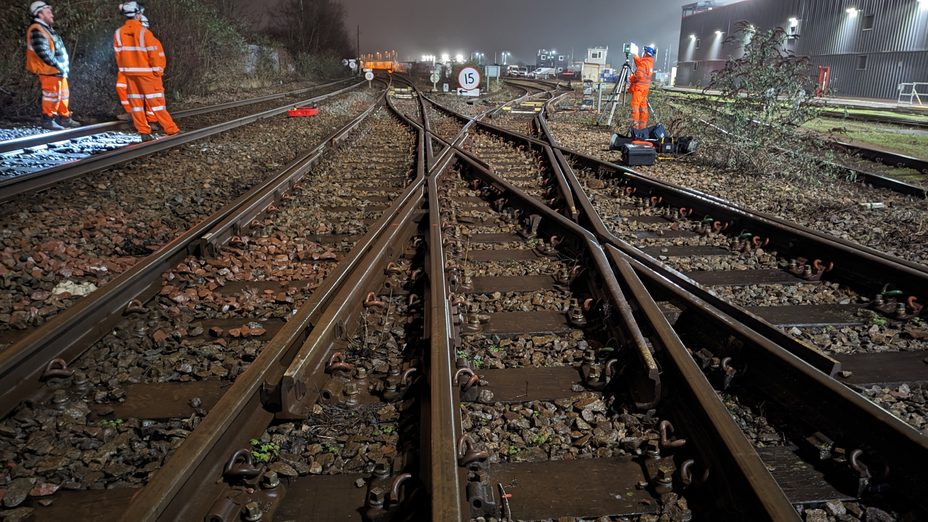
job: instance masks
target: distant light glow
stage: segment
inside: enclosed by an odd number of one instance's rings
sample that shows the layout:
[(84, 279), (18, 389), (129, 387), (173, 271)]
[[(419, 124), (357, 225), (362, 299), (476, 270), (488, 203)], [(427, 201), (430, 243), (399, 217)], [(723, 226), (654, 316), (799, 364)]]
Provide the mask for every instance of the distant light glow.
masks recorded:
[(794, 17), (793, 17), (789, 19), (791, 26), (795, 26), (798, 25), (798, 19)]
[(445, 53), (441, 55), (441, 60), (442, 62), (446, 62), (450, 61), (450, 59), (449, 54)]
[(717, 37), (720, 37), (723, 33), (723, 32), (719, 30), (718, 29), (715, 33)]
[(694, 40), (696, 39), (696, 35), (695, 34), (691, 34), (689, 37)]
[(858, 13), (858, 9), (856, 7), (853, 7), (846, 9), (846, 12), (852, 17), (856, 17)]
[(464, 58), (462, 54), (457, 54), (455, 57), (455, 61), (459, 62), (463, 62), (464, 60)]

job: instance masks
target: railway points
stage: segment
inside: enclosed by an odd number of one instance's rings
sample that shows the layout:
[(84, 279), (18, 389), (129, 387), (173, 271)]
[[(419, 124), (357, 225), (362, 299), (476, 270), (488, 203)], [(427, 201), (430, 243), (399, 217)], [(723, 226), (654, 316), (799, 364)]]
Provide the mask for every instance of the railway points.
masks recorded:
[[(923, 306), (928, 272), (920, 242), (919, 195), (840, 179), (828, 189), (834, 204), (826, 213), (808, 212), (820, 192), (779, 180), (772, 193), (732, 174), (724, 181), (685, 157), (636, 171), (617, 165), (606, 134), (564, 107), (579, 105), (584, 93), (559, 82), (510, 81), (480, 104), (428, 92), (430, 81), (380, 73), (371, 92), (349, 90), (318, 101), (318, 116), (286, 119), (286, 107), (253, 111), (224, 143), (222, 133), (198, 135), (150, 154), (187, 156), (199, 192), (174, 191), (157, 217), (141, 199), (147, 189), (117, 190), (109, 176), (134, 172), (150, 155), (124, 159), (4, 200), (19, 238), (41, 239), (33, 250), (4, 249), (10, 313), (1, 337), (0, 378), (5, 379), (1, 447), (11, 463), (6, 505), (52, 521), (77, 514), (89, 504), (118, 520), (353, 520), (557, 520), (566, 517), (600, 520), (807, 520), (819, 512), (907, 518), (924, 514), (922, 461), (927, 458)], [(250, 165), (253, 176), (236, 178), (236, 192), (222, 190), (214, 166)], [(284, 146), (228, 155), (270, 131)], [(69, 228), (67, 205), (93, 209)], [(35, 215), (52, 224), (47, 238), (27, 224)], [(50, 282), (59, 274), (75, 283), (67, 295)], [(128, 217), (143, 210), (157, 226)], [(315, 131), (293, 126), (325, 120)]]

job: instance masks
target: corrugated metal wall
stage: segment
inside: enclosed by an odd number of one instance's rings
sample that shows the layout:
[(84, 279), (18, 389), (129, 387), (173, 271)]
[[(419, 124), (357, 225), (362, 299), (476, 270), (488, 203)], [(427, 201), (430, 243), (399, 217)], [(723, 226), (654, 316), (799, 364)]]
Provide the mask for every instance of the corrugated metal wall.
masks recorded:
[[(928, 82), (928, 1), (906, 0), (746, 0), (682, 18), (676, 85), (704, 86), (709, 83), (711, 71), (721, 69), (729, 55), (738, 55), (737, 46), (720, 44), (736, 29), (738, 21), (747, 20), (764, 30), (779, 26), (789, 29), (792, 25), (789, 18), (798, 19), (794, 29), (798, 36), (788, 42), (788, 47), (798, 55), (809, 56), (814, 65), (812, 73), (817, 78), (818, 66), (830, 66), (829, 90), (840, 96), (896, 99), (899, 82)], [(857, 10), (856, 16), (847, 12), (851, 7)], [(862, 56), (866, 56), (866, 64), (860, 69)]]

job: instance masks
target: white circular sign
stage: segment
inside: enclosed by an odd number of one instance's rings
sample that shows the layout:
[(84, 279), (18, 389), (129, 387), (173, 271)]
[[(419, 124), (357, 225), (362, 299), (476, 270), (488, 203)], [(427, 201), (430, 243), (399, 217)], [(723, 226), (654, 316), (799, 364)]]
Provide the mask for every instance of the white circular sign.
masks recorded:
[(481, 82), (480, 74), (478, 70), (472, 67), (465, 67), (459, 72), (458, 79), (459, 84), (462, 89), (470, 90), (478, 88)]
[(349, 68), (352, 70), (356, 69), (357, 68), (357, 64), (353, 61), (352, 60), (349, 64)]
[(371, 72), (366, 72), (364, 76), (366, 80), (370, 81), (374, 79), (374, 74)]

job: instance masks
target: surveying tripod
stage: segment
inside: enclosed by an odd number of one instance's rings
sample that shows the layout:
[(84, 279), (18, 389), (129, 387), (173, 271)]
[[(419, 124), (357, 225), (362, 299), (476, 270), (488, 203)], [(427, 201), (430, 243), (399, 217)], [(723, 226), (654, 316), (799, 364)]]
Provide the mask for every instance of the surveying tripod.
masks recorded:
[(631, 72), (631, 68), (629, 62), (629, 53), (626, 51), (626, 60), (621, 69), (618, 80), (608, 98), (596, 125), (600, 125), (602, 120), (606, 113), (607, 108), (612, 105), (607, 122), (607, 126), (611, 126), (611, 124), (618, 101), (619, 94), (621, 94), (622, 105), (624, 106), (627, 92), (627, 87)]

